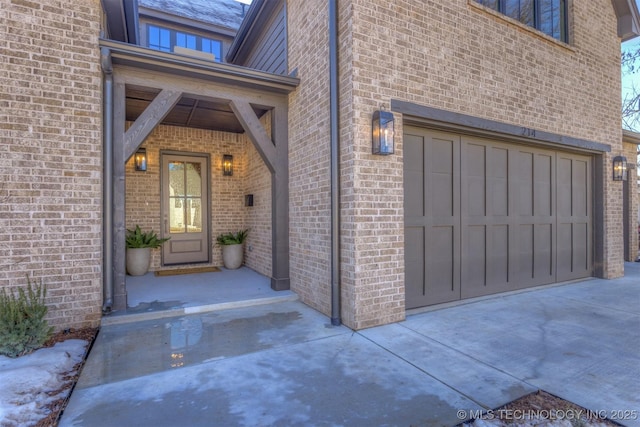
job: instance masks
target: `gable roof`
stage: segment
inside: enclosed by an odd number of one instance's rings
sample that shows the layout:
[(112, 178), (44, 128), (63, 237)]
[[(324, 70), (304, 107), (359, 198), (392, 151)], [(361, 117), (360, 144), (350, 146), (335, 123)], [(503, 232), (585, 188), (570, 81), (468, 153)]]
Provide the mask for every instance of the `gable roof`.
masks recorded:
[(239, 28), (244, 18), (243, 9), (243, 4), (235, 0), (138, 0), (139, 6), (179, 16), (198, 21), (216, 25), (231, 29), (235, 31)]
[(623, 141), (626, 142), (635, 144), (640, 145), (640, 133), (631, 131), (629, 130), (623, 129)]
[(636, 0), (611, 0), (618, 18), (618, 35), (622, 40), (623, 42), (634, 38), (640, 36), (640, 14)]

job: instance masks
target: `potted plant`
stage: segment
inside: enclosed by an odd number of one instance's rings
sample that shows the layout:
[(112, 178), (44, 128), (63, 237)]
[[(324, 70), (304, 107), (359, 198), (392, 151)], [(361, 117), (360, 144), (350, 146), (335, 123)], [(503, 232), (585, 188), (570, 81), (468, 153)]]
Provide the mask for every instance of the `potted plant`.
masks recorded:
[(222, 249), (222, 254), (224, 267), (228, 269), (237, 269), (243, 264), (243, 244), (248, 235), (248, 230), (243, 230), (233, 233), (219, 234), (216, 239), (218, 245), (220, 245)]
[(160, 239), (152, 230), (148, 232), (143, 232), (137, 224), (134, 230), (127, 229), (126, 240), (126, 268), (129, 275), (136, 276), (140, 276), (146, 274), (149, 268), (151, 255), (151, 249), (159, 247), (170, 238), (164, 238)]

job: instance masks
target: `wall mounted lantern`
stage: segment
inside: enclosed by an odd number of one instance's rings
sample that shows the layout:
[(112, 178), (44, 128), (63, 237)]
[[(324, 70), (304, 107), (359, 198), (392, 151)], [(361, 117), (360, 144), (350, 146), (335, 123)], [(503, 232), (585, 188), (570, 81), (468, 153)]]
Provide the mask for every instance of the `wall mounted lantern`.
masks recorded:
[(233, 174), (233, 157), (232, 155), (225, 154), (223, 157), (222, 165), (223, 169), (223, 176), (232, 176)]
[(616, 156), (613, 160), (613, 181), (627, 181), (627, 161), (626, 157), (620, 156)]
[(379, 155), (388, 155), (394, 153), (394, 118), (392, 112), (382, 111), (375, 111), (373, 115), (372, 124), (372, 153)]
[(142, 148), (139, 148), (134, 157), (135, 169), (137, 171), (147, 172), (147, 160), (146, 149)]

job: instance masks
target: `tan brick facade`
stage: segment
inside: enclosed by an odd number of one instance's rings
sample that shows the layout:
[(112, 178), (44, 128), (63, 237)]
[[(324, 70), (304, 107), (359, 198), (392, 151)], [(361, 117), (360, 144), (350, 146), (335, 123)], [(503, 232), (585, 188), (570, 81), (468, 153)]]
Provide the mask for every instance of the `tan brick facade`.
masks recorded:
[(0, 0), (0, 287), (14, 287), (26, 284), (26, 275), (47, 286), (48, 321), (57, 329), (98, 325), (102, 300), (101, 151), (101, 96), (102, 84), (99, 60), (98, 36), (100, 31), (101, 9), (99, 0), (74, 1), (62, 0), (43, 2), (20, 0)]
[[(495, 121), (611, 145), (613, 155), (621, 153), (619, 42), (616, 32), (616, 17), (610, 0), (570, 3), (570, 43), (564, 44), (468, 0), (443, 2), (423, 1), (344, 0), (339, 2), (341, 179), (343, 321), (352, 328), (361, 328), (403, 319), (404, 313), (404, 287), (402, 141), (397, 139), (395, 156), (371, 156), (371, 115), (377, 109), (389, 109), (391, 100), (400, 100)], [(297, 69), (303, 83), (290, 99), (292, 288), (308, 303), (327, 313), (329, 285), (329, 188), (328, 23), (326, 2), (288, 1), (289, 70)], [(622, 274), (621, 184), (612, 182), (605, 171), (604, 276), (613, 278)], [(400, 136), (402, 118), (396, 113), (396, 136)], [(611, 155), (604, 156), (604, 171), (611, 170)]]
[[(146, 149), (148, 160), (147, 172), (136, 172), (132, 157), (126, 165), (126, 227), (131, 230), (137, 223), (144, 230), (160, 231), (161, 224), (160, 211), (160, 150), (169, 150), (174, 152), (208, 154), (210, 158), (209, 182), (210, 186), (210, 223), (212, 259), (211, 265), (222, 266), (221, 248), (215, 244), (215, 235), (249, 228), (249, 237), (245, 246), (245, 265), (267, 276), (271, 275), (271, 223), (270, 174), (252, 144), (244, 134), (239, 134), (161, 125), (156, 128), (143, 144)], [(222, 154), (232, 154), (234, 162), (233, 176), (222, 176)], [(152, 253), (151, 271), (162, 269), (160, 251), (155, 249)], [(244, 194), (254, 194), (254, 207), (244, 207)]]
[[(290, 95), (289, 116), (290, 225), (290, 269), (291, 287), (304, 302), (326, 314), (330, 314), (330, 215), (329, 142), (328, 55), (328, 40), (326, 28), (327, 16), (326, 2), (312, 2), (313, 7), (305, 8), (305, 1), (289, 1), (287, 6), (288, 24), (289, 62), (290, 71), (298, 67), (299, 76), (305, 76), (298, 90)], [(308, 46), (314, 46), (313, 55)]]
[[(562, 43), (483, 7), (472, 0), (433, 1), (340, 0), (339, 5), (339, 68), (342, 321), (355, 330), (400, 320), (405, 317), (402, 114), (396, 113), (396, 153), (386, 157), (371, 155), (371, 115), (377, 109), (389, 110), (392, 99), (612, 146), (598, 166), (604, 173), (603, 273), (608, 278), (623, 275), (622, 184), (610, 180), (611, 158), (624, 152), (621, 142), (619, 48), (614, 10), (610, 0), (570, 1), (570, 43)], [(57, 328), (97, 325), (102, 301), (102, 140), (101, 119), (102, 87), (98, 41), (101, 18), (100, 2), (0, 0), (0, 228), (0, 287), (22, 284), (27, 273), (48, 286), (49, 321)], [(304, 302), (329, 315), (330, 299), (329, 54), (327, 1), (291, 0), (287, 2), (288, 71), (296, 70), (302, 84), (289, 98), (290, 268), (291, 286)], [(263, 274), (271, 275), (271, 175), (245, 135), (161, 126), (144, 142), (149, 158), (149, 172), (137, 173), (127, 164), (126, 226), (160, 229), (159, 150), (207, 153), (211, 156), (211, 235), (249, 227), (245, 264)], [(234, 177), (221, 176), (221, 154), (234, 155)], [(221, 264), (219, 248), (213, 245), (212, 264)], [(244, 207), (245, 194), (254, 194), (254, 207)], [(155, 252), (151, 269), (160, 269), (159, 251)]]

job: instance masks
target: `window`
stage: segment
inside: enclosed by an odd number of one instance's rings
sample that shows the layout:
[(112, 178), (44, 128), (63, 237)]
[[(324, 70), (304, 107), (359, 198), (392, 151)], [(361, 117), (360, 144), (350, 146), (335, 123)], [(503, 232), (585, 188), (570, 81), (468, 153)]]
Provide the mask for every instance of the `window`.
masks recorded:
[(148, 47), (152, 49), (168, 52), (172, 52), (174, 47), (177, 46), (191, 49), (213, 54), (216, 62), (221, 62), (222, 50), (222, 44), (220, 40), (211, 39), (197, 35), (152, 25), (148, 25)]
[(533, 27), (550, 36), (565, 42), (567, 41), (567, 0), (476, 0), (478, 3), (519, 21), (526, 25)]
[(148, 46), (153, 49), (164, 51), (171, 52), (170, 34), (170, 30), (150, 25), (149, 28)]

